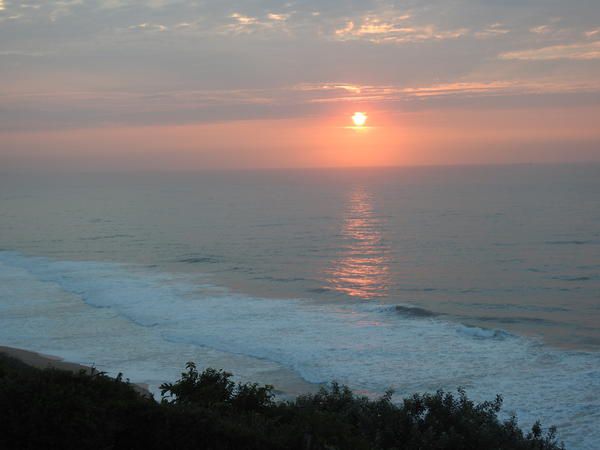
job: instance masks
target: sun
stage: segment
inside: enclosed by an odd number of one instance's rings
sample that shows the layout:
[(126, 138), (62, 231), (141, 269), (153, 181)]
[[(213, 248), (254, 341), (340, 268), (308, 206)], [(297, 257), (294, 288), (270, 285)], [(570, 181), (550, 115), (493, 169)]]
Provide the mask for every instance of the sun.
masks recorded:
[(355, 126), (360, 127), (364, 126), (368, 118), (368, 117), (365, 113), (361, 112), (355, 112), (353, 116), (352, 117), (353, 122)]

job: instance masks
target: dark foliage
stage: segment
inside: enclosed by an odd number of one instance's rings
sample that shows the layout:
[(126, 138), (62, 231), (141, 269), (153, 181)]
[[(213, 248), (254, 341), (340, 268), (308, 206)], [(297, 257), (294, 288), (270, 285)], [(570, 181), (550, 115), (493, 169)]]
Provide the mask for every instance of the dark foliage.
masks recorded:
[(224, 371), (209, 368), (200, 374), (197, 370), (196, 365), (189, 361), (186, 365), (187, 372), (182, 373), (181, 379), (175, 383), (165, 383), (160, 387), (163, 398), (163, 403), (169, 403), (177, 405), (191, 405), (218, 408), (226, 408), (241, 412), (262, 411), (273, 406), (273, 386), (268, 385), (261, 387), (256, 384), (235, 384), (231, 380), (232, 374)]
[(305, 395), (289, 402), (274, 402), (273, 387), (234, 383), (229, 373), (210, 369), (199, 372), (193, 363), (189, 363), (180, 380), (160, 386), (163, 396), (161, 404), (142, 396), (120, 377), (113, 379), (101, 373), (86, 374), (34, 369), (0, 354), (0, 448), (13, 449), (355, 449), (432, 449), (556, 450), (562, 447), (557, 444), (553, 428), (545, 435), (538, 423), (526, 435), (520, 430), (514, 418), (502, 423), (497, 416), (502, 404), (501, 398), (478, 404), (469, 400), (462, 390), (456, 395), (440, 391), (434, 394), (415, 395), (398, 404), (392, 402), (392, 391), (377, 400), (356, 396), (347, 387), (334, 383), (315, 394)]

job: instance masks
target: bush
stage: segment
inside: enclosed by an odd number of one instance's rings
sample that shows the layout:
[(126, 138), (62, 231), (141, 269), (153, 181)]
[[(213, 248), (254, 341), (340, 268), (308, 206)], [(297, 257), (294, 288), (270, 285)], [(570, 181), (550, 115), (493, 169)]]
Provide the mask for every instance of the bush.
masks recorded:
[(303, 395), (292, 401), (274, 402), (273, 387), (268, 385), (234, 383), (230, 373), (213, 369), (198, 372), (196, 365), (189, 362), (179, 381), (161, 385), (162, 399), (160, 403), (142, 396), (120, 377), (113, 379), (101, 373), (88, 374), (34, 369), (0, 354), (0, 448), (13, 449), (215, 449), (296, 449), (300, 450), (333, 449), (439, 449), (556, 450), (562, 448), (557, 442), (554, 428), (544, 433), (538, 422), (527, 435), (521, 431), (514, 417), (504, 422), (498, 419), (502, 398), (477, 404), (468, 399), (463, 390), (455, 394), (439, 391), (433, 394), (414, 395), (397, 404), (392, 401), (392, 391), (375, 400), (355, 395), (348, 387), (333, 383), (314, 394)]
[(181, 379), (175, 383), (163, 383), (160, 388), (164, 403), (193, 405), (207, 407), (226, 407), (238, 411), (260, 411), (273, 405), (273, 386), (269, 385), (260, 387), (256, 384), (235, 384), (231, 381), (232, 373), (209, 368), (200, 373), (197, 370), (195, 363), (189, 361), (186, 365), (187, 372), (182, 373)]

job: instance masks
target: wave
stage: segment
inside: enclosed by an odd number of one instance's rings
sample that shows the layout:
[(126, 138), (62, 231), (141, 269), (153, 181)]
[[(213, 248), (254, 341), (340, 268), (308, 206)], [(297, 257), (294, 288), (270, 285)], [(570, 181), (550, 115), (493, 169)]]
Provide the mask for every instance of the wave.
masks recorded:
[(556, 325), (557, 322), (541, 318), (533, 317), (522, 317), (518, 316), (508, 317), (502, 317), (484, 316), (482, 317), (477, 317), (476, 320), (484, 322), (492, 322), (506, 324), (512, 324), (525, 323), (537, 325)]
[(422, 288), (403, 288), (399, 289), (400, 291), (405, 292), (431, 292), (438, 291), (441, 289), (430, 287), (424, 287)]
[(87, 237), (83, 237), (79, 239), (82, 241), (87, 241), (106, 240), (124, 238), (131, 238), (135, 237), (135, 236), (128, 234), (113, 234), (111, 235), (106, 235)]
[(540, 417), (545, 424), (560, 424), (560, 435), (572, 449), (592, 448), (600, 439), (600, 403), (595, 395), (600, 389), (600, 354), (551, 349), (534, 340), (511, 335), (500, 330), (471, 327), (444, 320), (415, 320), (435, 312), (406, 305), (383, 305), (375, 303), (322, 303), (298, 299), (269, 300), (232, 293), (226, 289), (197, 281), (189, 275), (162, 272), (145, 267), (103, 262), (60, 261), (0, 252), (0, 340), (83, 362), (93, 362), (104, 370), (122, 370), (141, 381), (174, 379), (184, 362), (193, 359), (204, 365), (211, 361), (225, 361), (221, 355), (237, 355), (244, 360), (233, 371), (251, 380), (260, 365), (271, 364), (290, 369), (311, 383), (319, 383), (335, 379), (356, 389), (377, 393), (393, 387), (399, 395), (464, 386), (475, 400), (486, 399), (502, 392), (508, 410), (516, 412), (525, 426)]
[(306, 279), (302, 277), (282, 277), (264, 276), (260, 276), (258, 277), (254, 277), (251, 279), (257, 280), (261, 280), (274, 282), (281, 283), (287, 283), (294, 282), (305, 281)]
[(436, 317), (441, 315), (433, 311), (423, 308), (414, 306), (400, 305), (396, 305), (394, 308), (397, 313), (410, 317)]
[(190, 264), (211, 263), (217, 263), (219, 262), (218, 258), (210, 256), (203, 256), (199, 257), (190, 257), (179, 259), (178, 262)]
[(479, 327), (464, 325), (462, 325), (457, 328), (457, 332), (461, 333), (480, 339), (504, 339), (508, 337), (514, 337), (514, 335), (503, 330), (493, 329), (488, 329)]
[(322, 294), (327, 293), (332, 291), (332, 289), (325, 287), (319, 287), (315, 288), (310, 288), (305, 291), (311, 293), (316, 294)]
[(589, 276), (553, 276), (552, 279), (557, 280), (571, 282), (585, 281), (589, 281), (593, 278)]
[(555, 241), (546, 241), (545, 244), (548, 245), (581, 245), (592, 244), (597, 243), (597, 241), (589, 240), (557, 240)]

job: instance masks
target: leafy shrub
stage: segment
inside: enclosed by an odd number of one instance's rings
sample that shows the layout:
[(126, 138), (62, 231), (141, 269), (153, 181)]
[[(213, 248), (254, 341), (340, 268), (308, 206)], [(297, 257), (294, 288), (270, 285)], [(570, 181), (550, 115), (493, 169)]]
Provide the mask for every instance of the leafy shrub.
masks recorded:
[(177, 404), (183, 404), (207, 407), (228, 407), (240, 411), (259, 411), (272, 406), (273, 394), (273, 386), (269, 385), (260, 387), (256, 384), (242, 383), (235, 384), (231, 379), (233, 375), (228, 372), (209, 368), (199, 373), (194, 362), (188, 362), (186, 366), (187, 372), (183, 372), (180, 380), (175, 383), (165, 383), (160, 386), (163, 402)]
[(308, 450), (327, 449), (486, 450), (557, 450), (563, 447), (557, 443), (554, 428), (545, 433), (538, 422), (527, 435), (520, 430), (514, 417), (503, 422), (498, 419), (502, 404), (501, 396), (490, 402), (473, 403), (461, 389), (457, 395), (441, 391), (431, 394), (415, 395), (398, 403), (392, 402), (392, 391), (375, 400), (355, 395), (348, 387), (333, 383), (314, 394), (308, 394), (286, 402), (274, 402), (273, 387), (268, 385), (234, 383), (230, 373), (213, 369), (198, 372), (196, 365), (189, 362), (179, 381), (161, 385), (162, 399), (160, 403), (142, 396), (120, 377), (113, 379), (101, 373), (73, 373), (50, 369), (39, 371), (0, 354), (0, 449), (19, 449), (289, 449)]

